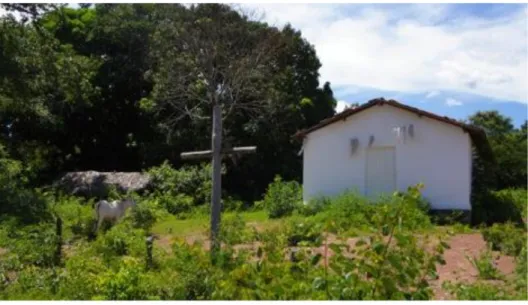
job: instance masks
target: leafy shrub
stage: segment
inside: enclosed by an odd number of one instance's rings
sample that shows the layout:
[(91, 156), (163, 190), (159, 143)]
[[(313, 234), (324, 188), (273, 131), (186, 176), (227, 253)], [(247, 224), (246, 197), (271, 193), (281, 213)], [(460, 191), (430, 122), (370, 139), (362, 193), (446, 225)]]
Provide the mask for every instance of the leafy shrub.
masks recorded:
[(234, 215), (228, 215), (222, 220), (221, 224), (221, 228), (220, 237), (222, 241), (228, 244), (238, 244), (250, 241), (254, 235), (252, 230), (246, 226), (245, 222), (242, 218), (238, 213)]
[[(28, 266), (18, 273), (16, 281), (10, 285), (8, 285), (3, 293), (6, 297), (2, 299), (17, 300), (48, 300), (52, 298), (55, 286), (54, 281), (55, 276), (53, 270), (34, 266)], [(3, 294), (0, 290), (0, 296)]]
[(183, 194), (178, 194), (174, 196), (169, 194), (161, 194), (156, 197), (160, 200), (160, 204), (170, 213), (176, 215), (189, 212), (191, 211), (194, 205), (194, 198), (190, 196)]
[(528, 196), (527, 189), (506, 189), (494, 192), (495, 195), (500, 202), (505, 203), (511, 203), (520, 214), (525, 220), (527, 218), (528, 208)]
[(145, 231), (141, 229), (135, 229), (130, 222), (124, 221), (114, 226), (104, 234), (101, 234), (97, 239), (94, 245), (98, 252), (104, 255), (105, 258), (112, 259), (112, 257), (117, 256), (129, 255), (139, 257), (145, 257), (146, 253), (145, 237), (146, 237)]
[(93, 251), (86, 251), (83, 249), (78, 249), (76, 255), (68, 258), (65, 263), (65, 275), (60, 281), (58, 289), (58, 294), (60, 298), (70, 300), (89, 300), (97, 293), (98, 287), (98, 282), (105, 269), (102, 265), (101, 259), (94, 254)]
[(65, 239), (71, 238), (76, 239), (88, 237), (92, 237), (96, 223), (95, 214), (93, 207), (93, 201), (84, 202), (79, 198), (71, 196), (59, 196), (53, 204), (53, 212), (62, 219), (64, 232), (63, 235)]
[(321, 197), (311, 200), (306, 204), (299, 205), (298, 210), (298, 211), (300, 215), (308, 216), (312, 216), (317, 214), (325, 210), (326, 208), (330, 206), (332, 202), (333, 201), (328, 198), (324, 197)]
[(483, 223), (489, 225), (496, 223), (515, 222), (513, 223), (523, 224), (522, 217), (526, 218), (527, 208), (527, 189), (506, 189), (508, 190), (492, 191), (487, 190), (474, 196), (475, 197), (472, 209), (473, 224), (479, 224)]
[(398, 227), (414, 230), (425, 229), (432, 227), (431, 222), (427, 214), (427, 206), (421, 197), (420, 191), (421, 185), (410, 187), (406, 193), (397, 193), (389, 197), (386, 196), (378, 198), (376, 202), (370, 201), (354, 192), (348, 191), (338, 196), (331, 198), (324, 211), (314, 216), (320, 223), (331, 223), (328, 228), (330, 232), (341, 234), (349, 232), (352, 229), (368, 232), (377, 229), (375, 223), (381, 223), (385, 228), (386, 226), (384, 219), (398, 214)]
[(504, 224), (495, 224), (490, 227), (483, 229), (482, 232), (484, 238), (491, 246), (493, 250), (500, 251), (507, 255), (514, 256), (518, 256), (522, 249), (526, 244), (526, 230), (523, 228), (516, 227), (513, 223), (509, 222)]
[(520, 299), (524, 300), (528, 299), (528, 287), (527, 283), (528, 273), (528, 265), (527, 260), (528, 258), (527, 247), (525, 244), (516, 259), (516, 269), (515, 271), (517, 280), (516, 281), (516, 288), (520, 295)]
[(2, 145), (0, 143), (0, 215), (9, 215), (17, 217), (19, 221), (28, 224), (36, 223), (43, 221), (50, 220), (51, 218), (45, 198), (39, 193), (28, 188), (29, 177), (31, 174), (30, 169), (24, 166), (22, 162), (10, 158)]
[(428, 243), (427, 237), (419, 243), (414, 231), (408, 229), (401, 225), (401, 215), (406, 214), (407, 205), (399, 205), (394, 212), (390, 210), (373, 218), (373, 225), (379, 229), (367, 238), (359, 240), (356, 244), (353, 251), (354, 259), (350, 259), (345, 253), (346, 246), (330, 246), (336, 254), (331, 259), (330, 267), (339, 276), (329, 284), (329, 291), (333, 298), (344, 299), (390, 299), (423, 300), (430, 299), (433, 294), (431, 287), (429, 287), (428, 280), (437, 279), (436, 264), (445, 264), (442, 254), (447, 245), (442, 241), (431, 251), (426, 251), (423, 245)]
[(147, 201), (142, 201), (137, 204), (131, 213), (132, 223), (135, 228), (141, 228), (148, 231), (154, 224), (161, 215), (159, 208), (156, 201), (145, 200)]
[[(211, 176), (212, 172), (212, 166), (208, 163), (204, 163), (199, 166), (189, 166), (187, 165), (178, 170), (172, 168), (166, 160), (161, 166), (151, 168), (148, 172), (152, 179), (152, 184), (156, 193), (169, 194), (176, 197), (179, 194), (184, 194), (193, 198), (193, 206), (206, 204), (209, 200), (211, 194), (212, 186)], [(225, 166), (221, 169), (225, 174)]]
[(99, 278), (99, 295), (95, 297), (96, 299), (113, 300), (146, 300), (150, 299), (148, 290), (142, 285), (142, 281), (145, 277), (144, 271), (143, 267), (137, 259), (132, 258), (128, 258), (122, 261), (117, 272), (109, 270)]
[(57, 242), (57, 237), (55, 233), (55, 225), (48, 223), (41, 223), (39, 224), (31, 225), (17, 228), (10, 240), (10, 255), (14, 255), (19, 262), (24, 265), (33, 265), (41, 267), (47, 267), (55, 265), (55, 253)]
[(259, 205), (263, 205), (268, 212), (269, 218), (277, 218), (291, 215), (295, 209), (299, 207), (302, 203), (302, 187), (295, 181), (284, 182), (280, 176), (276, 176), (273, 182), (269, 185), (263, 200)]
[(287, 224), (285, 231), (287, 238), (289, 246), (295, 246), (300, 243), (304, 243), (312, 245), (321, 245), (323, 225), (317, 221), (306, 219), (302, 220), (298, 219), (291, 219)]
[(487, 280), (500, 279), (502, 278), (501, 274), (494, 264), (492, 254), (490, 250), (488, 250), (481, 253), (480, 257), (477, 258), (467, 257), (473, 265), (477, 270), (481, 279)]
[(475, 283), (460, 283), (444, 282), (442, 286), (447, 291), (451, 294), (458, 300), (477, 300), (481, 301), (486, 300), (512, 300), (517, 298), (507, 291), (503, 287), (492, 284), (479, 282)]
[(226, 197), (228, 198), (222, 200), (222, 210), (225, 212), (231, 212), (235, 211), (236, 212), (241, 211), (245, 208), (244, 203), (243, 201), (234, 199), (233, 197)]
[(166, 263), (166, 267), (176, 271), (179, 275), (179, 279), (182, 284), (183, 299), (188, 300), (205, 300), (210, 299), (213, 291), (217, 285), (212, 279), (215, 272), (212, 267), (209, 253), (205, 251), (200, 244), (190, 245), (183, 241), (177, 242), (173, 245), (173, 257)]

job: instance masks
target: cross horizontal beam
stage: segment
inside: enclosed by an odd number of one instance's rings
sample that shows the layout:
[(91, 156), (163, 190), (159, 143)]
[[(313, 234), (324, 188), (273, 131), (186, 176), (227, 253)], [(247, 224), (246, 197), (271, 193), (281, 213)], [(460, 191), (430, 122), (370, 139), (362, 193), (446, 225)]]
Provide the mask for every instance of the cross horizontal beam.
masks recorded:
[[(181, 159), (185, 160), (198, 159), (203, 159), (210, 158), (212, 155), (212, 150), (204, 150), (206, 151), (184, 152), (180, 154)], [(222, 151), (222, 155), (232, 155), (234, 154), (239, 155), (251, 153), (255, 153), (257, 147), (255, 146), (248, 146), (246, 147), (235, 147), (231, 149), (224, 150)]]

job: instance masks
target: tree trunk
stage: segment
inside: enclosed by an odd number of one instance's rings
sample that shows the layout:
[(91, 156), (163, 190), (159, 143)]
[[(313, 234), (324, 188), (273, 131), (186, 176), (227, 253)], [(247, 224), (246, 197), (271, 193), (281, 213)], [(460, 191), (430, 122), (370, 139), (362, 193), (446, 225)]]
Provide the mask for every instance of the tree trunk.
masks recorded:
[(212, 139), (212, 165), (213, 169), (212, 176), (212, 185), (211, 208), (211, 253), (213, 261), (220, 247), (220, 244), (218, 239), (220, 230), (221, 212), (221, 165), (222, 131), (222, 118), (221, 107), (218, 103), (213, 106), (213, 116)]

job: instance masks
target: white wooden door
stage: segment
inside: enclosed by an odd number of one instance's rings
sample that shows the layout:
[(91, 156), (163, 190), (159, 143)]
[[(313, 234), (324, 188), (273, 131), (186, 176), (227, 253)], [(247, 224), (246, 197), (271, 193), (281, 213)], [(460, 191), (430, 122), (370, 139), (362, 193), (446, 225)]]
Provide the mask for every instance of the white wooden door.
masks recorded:
[(377, 147), (367, 149), (366, 176), (366, 195), (369, 197), (375, 197), (382, 194), (390, 194), (396, 190), (396, 175), (395, 152), (395, 147)]

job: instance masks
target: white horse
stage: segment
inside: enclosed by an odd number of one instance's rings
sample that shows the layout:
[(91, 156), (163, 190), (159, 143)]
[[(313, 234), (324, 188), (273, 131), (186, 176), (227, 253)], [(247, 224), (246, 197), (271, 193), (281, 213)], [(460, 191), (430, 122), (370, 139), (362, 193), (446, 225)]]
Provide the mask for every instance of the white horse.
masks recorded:
[(128, 209), (136, 206), (135, 201), (128, 199), (121, 201), (116, 200), (111, 202), (104, 200), (99, 201), (95, 205), (96, 216), (97, 222), (95, 231), (99, 229), (102, 223), (105, 219), (114, 222), (123, 217)]

